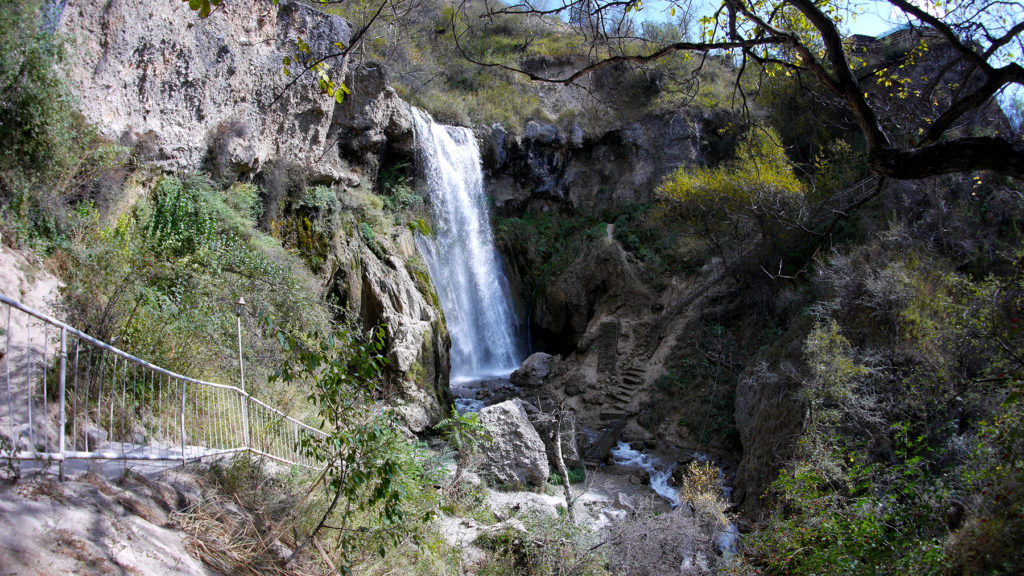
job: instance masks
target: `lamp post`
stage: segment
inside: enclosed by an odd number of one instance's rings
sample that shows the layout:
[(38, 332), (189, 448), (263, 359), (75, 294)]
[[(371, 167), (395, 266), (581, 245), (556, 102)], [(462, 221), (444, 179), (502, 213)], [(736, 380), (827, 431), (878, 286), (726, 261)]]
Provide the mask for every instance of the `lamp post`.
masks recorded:
[(235, 306), (237, 325), (238, 349), (239, 368), (240, 378), (240, 388), (245, 392), (244, 368), (242, 353), (241, 319), (241, 315), (243, 311), (245, 304), (244, 298), (240, 296), (238, 301)]

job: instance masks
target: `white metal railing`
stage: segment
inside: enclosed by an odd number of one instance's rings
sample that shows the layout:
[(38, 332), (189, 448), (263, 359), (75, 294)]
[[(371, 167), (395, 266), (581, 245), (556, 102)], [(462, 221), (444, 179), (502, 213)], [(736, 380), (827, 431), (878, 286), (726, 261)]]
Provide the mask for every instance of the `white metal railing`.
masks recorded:
[(4, 329), (4, 347), (0, 349), (0, 375), (5, 387), (0, 406), (0, 437), (6, 436), (0, 459), (57, 461), (63, 479), (65, 460), (165, 460), (186, 462), (200, 457), (248, 451), (286, 463), (312, 467), (315, 463), (301, 453), (299, 443), (304, 436), (325, 434), (290, 417), (236, 387), (189, 378), (142, 360), (0, 293), (0, 321)]

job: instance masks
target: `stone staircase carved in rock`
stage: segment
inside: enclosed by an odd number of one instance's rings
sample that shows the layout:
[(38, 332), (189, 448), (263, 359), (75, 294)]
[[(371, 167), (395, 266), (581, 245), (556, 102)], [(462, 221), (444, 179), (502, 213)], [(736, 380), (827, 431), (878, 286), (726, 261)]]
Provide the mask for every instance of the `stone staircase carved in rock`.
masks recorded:
[(618, 343), (620, 326), (618, 321), (607, 321), (600, 324), (597, 338), (598, 360), (598, 372), (602, 374), (610, 374), (615, 372), (618, 359)]
[(636, 409), (633, 405), (633, 401), (643, 385), (646, 368), (635, 365), (624, 370), (616, 381), (615, 385), (607, 392), (606, 397), (605, 410), (599, 413), (599, 419), (603, 421), (614, 421), (635, 415)]

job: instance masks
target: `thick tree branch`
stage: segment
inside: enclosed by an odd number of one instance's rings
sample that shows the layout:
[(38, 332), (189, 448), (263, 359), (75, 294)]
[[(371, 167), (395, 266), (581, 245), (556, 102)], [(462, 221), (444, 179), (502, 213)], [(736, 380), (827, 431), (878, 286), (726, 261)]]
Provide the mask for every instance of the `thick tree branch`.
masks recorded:
[(950, 129), (954, 122), (966, 113), (981, 107), (991, 100), (1000, 89), (1011, 83), (1024, 84), (1024, 69), (1019, 64), (1013, 63), (1004, 67), (993, 70), (984, 83), (972, 93), (956, 101), (937, 119), (933, 122), (921, 144), (926, 145), (938, 141), (945, 132)]
[[(825, 14), (810, 0), (790, 0), (793, 6), (803, 13), (820, 34), (836, 81), (834, 91), (846, 100), (866, 138), (869, 148), (887, 148), (891, 145), (888, 136), (882, 128), (874, 109), (868, 103), (866, 97), (846, 57), (842, 36), (833, 20)], [(820, 66), (816, 66), (811, 69), (820, 77)]]
[(914, 149), (899, 149), (888, 147), (871, 148), (869, 152), (869, 166), (876, 173), (898, 179), (917, 179), (935, 175), (976, 170), (994, 170), (1018, 179), (1024, 179), (1024, 141), (1013, 142), (993, 137), (966, 137), (936, 143)]

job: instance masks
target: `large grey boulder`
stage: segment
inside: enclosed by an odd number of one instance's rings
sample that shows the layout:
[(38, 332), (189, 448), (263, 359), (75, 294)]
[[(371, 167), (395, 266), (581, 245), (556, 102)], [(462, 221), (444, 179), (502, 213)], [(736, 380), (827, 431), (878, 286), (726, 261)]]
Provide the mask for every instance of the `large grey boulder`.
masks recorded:
[(536, 352), (523, 361), (519, 369), (515, 370), (510, 377), (510, 381), (517, 386), (529, 388), (539, 387), (550, 372), (554, 358), (552, 355), (542, 352)]
[(479, 414), (480, 423), (486, 428), (492, 439), (483, 449), (484, 463), (484, 472), (494, 477), (498, 482), (515, 485), (541, 486), (549, 477), (550, 471), (544, 443), (530, 422), (522, 402), (516, 398), (482, 409)]

